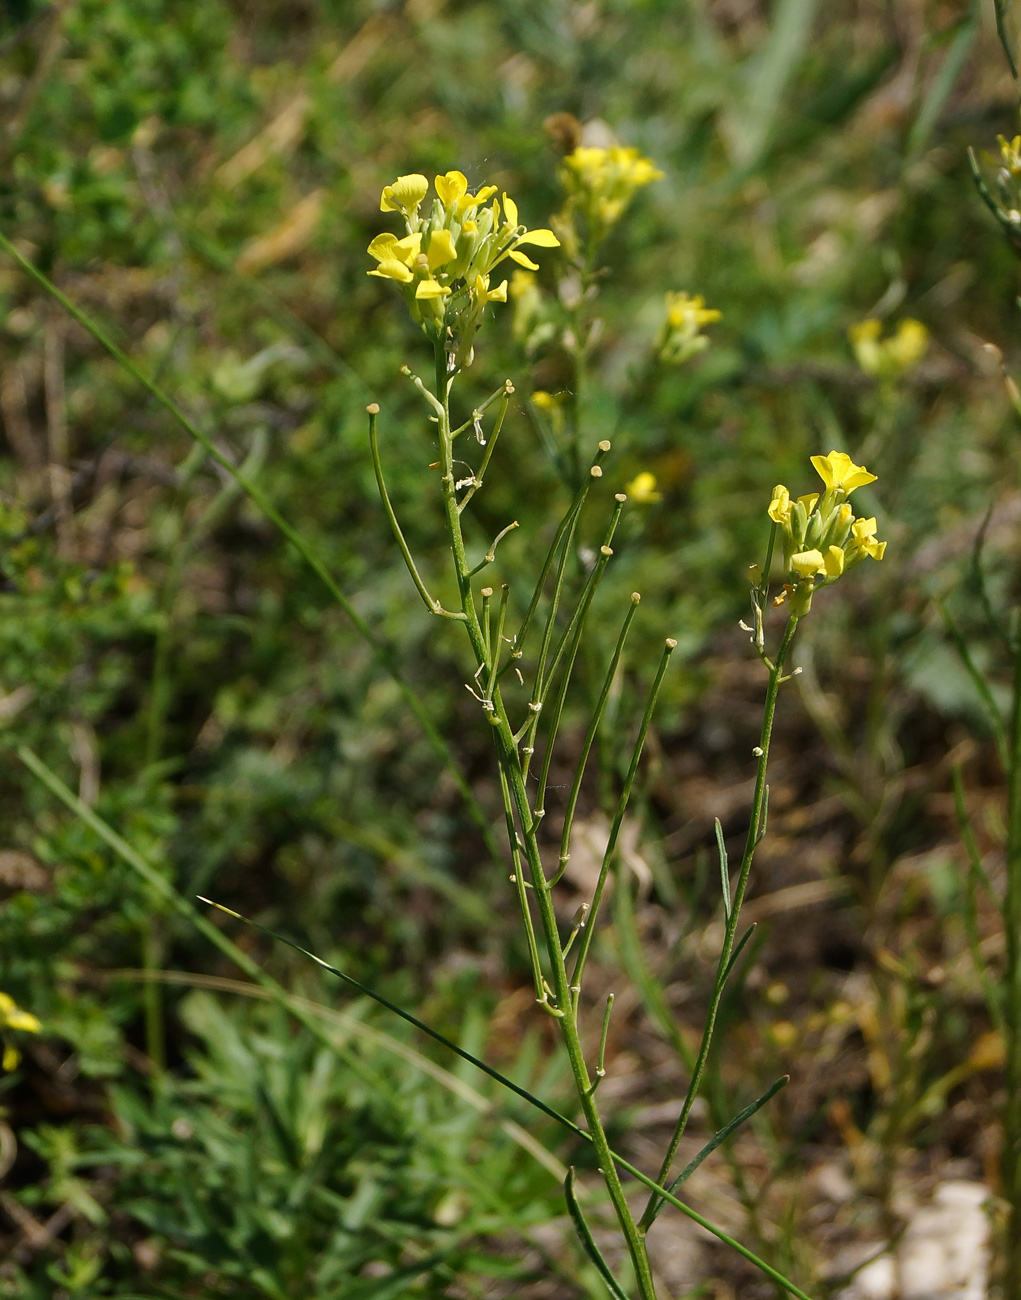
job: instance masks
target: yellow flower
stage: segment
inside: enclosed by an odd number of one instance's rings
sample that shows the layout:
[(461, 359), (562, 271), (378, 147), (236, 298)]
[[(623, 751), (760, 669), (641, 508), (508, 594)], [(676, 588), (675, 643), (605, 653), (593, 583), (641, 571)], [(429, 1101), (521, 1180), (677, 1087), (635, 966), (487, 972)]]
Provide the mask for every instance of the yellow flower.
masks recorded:
[(492, 185), (484, 187), (474, 195), (469, 194), (467, 179), (460, 171), (453, 170), (435, 178), (434, 185), (441, 204), (460, 215), (474, 207), (481, 206), (496, 192), (497, 187)]
[(770, 519), (775, 523), (783, 525), (789, 523), (791, 516), (791, 503), (788, 489), (783, 485), (776, 485), (773, 490), (773, 494), (767, 512)]
[(1001, 152), (1001, 160), (1005, 169), (1014, 177), (1021, 175), (1021, 135), (1015, 136), (1013, 140), (1009, 142), (1001, 134), (997, 138)]
[(851, 528), (852, 539), (851, 550), (878, 560), (883, 558), (887, 543), (878, 541), (875, 536), (877, 524), (875, 517), (856, 519)]
[(826, 567), (824, 557), (818, 549), (810, 549), (793, 555), (790, 562), (792, 568), (802, 579), (826, 573)]
[(642, 157), (636, 148), (617, 145), (605, 147), (581, 145), (565, 157), (561, 177), (568, 198), (559, 219), (571, 232), (571, 243), (575, 244), (577, 236), (572, 224), (575, 213), (581, 214), (588, 226), (593, 243), (599, 243), (623, 214), (637, 190), (661, 178), (663, 173), (657, 169), (650, 159)]
[(37, 1017), (20, 1009), (8, 994), (0, 991), (0, 1028), (11, 1028), (36, 1033), (41, 1031), (41, 1023)]
[[(30, 1013), (20, 1009), (8, 994), (0, 991), (0, 1030), (11, 1029), (34, 1033), (41, 1033), (42, 1025), (38, 1018)], [(4, 1071), (10, 1071), (16, 1068), (21, 1058), (21, 1052), (12, 1044), (4, 1043), (1, 1064)]]
[(380, 211), (399, 211), (409, 217), (420, 205), (428, 190), (428, 182), (425, 176), (418, 174), (401, 175), (392, 185), (385, 186), (381, 194)]
[(788, 489), (783, 485), (774, 486), (767, 514), (781, 531), (785, 572), (784, 590), (773, 602), (780, 605), (789, 599), (791, 616), (801, 617), (810, 610), (815, 591), (839, 579), (845, 571), (867, 557), (879, 560), (885, 555), (886, 543), (877, 541), (875, 517), (855, 519), (852, 507), (843, 498), (860, 486), (875, 481), (875, 477), (862, 467), (854, 464), (846, 453), (833, 451), (826, 456), (815, 456), (810, 459), (825, 484), (825, 491), (805, 494), (792, 503)]
[(697, 329), (705, 324), (715, 322), (722, 318), (722, 312), (716, 309), (706, 309), (703, 295), (690, 296), (685, 292), (675, 293), (668, 292), (666, 296), (668, 311), (668, 324), (676, 329), (693, 324)]
[(900, 370), (905, 371), (912, 369), (922, 358), (927, 350), (929, 334), (925, 326), (916, 320), (910, 318), (901, 321), (894, 337), (888, 340), (886, 344), (887, 354)]
[(848, 334), (857, 362), (863, 371), (882, 380), (892, 380), (914, 368), (926, 353), (929, 337), (928, 330), (921, 322), (908, 318), (900, 322), (894, 335), (886, 339), (881, 339), (882, 327), (878, 319), (870, 318), (850, 327)]
[(416, 287), (415, 296), (417, 300), (423, 300), (443, 298), (451, 293), (451, 289), (430, 278), (420, 281)]
[(507, 302), (508, 283), (506, 279), (495, 289), (489, 289), (490, 280), (488, 276), (479, 275), (475, 277), (474, 286), (475, 293), (481, 303), (492, 301)]
[(868, 472), (864, 467), (855, 465), (846, 453), (832, 451), (827, 456), (818, 455), (810, 457), (811, 463), (822, 479), (827, 490), (841, 490), (848, 495), (857, 488), (876, 481), (876, 476)]
[(536, 275), (525, 270), (515, 270), (511, 277), (509, 291), (511, 299), (521, 298), (532, 292), (536, 285)]
[(380, 263), (376, 268), (367, 272), (368, 275), (392, 279), (402, 283), (410, 283), (415, 278), (411, 268), (419, 255), (422, 238), (420, 233), (411, 234), (401, 239), (388, 232), (375, 237), (366, 250)]
[(531, 403), (543, 411), (551, 412), (559, 409), (562, 404), (562, 394), (554, 395), (544, 390), (536, 390), (531, 397)]
[(549, 229), (528, 230), (520, 221), (516, 203), (503, 194), (503, 214), (495, 185), (484, 186), (472, 195), (464, 173), (454, 170), (435, 177), (436, 199), (425, 217), (418, 212), (429, 187), (424, 175), (404, 175), (383, 190), (381, 210), (402, 213), (407, 233), (401, 238), (389, 233), (377, 236), (367, 249), (377, 264), (368, 274), (399, 283), (414, 318), (437, 343), (442, 339), (454, 369), (469, 364), (473, 354), (472, 342), (488, 302), (507, 302), (509, 285), (505, 279), (491, 289), (491, 272), (508, 257), (531, 270), (539, 269), (521, 247), (555, 248), (560, 244), (556, 235)]
[(719, 310), (706, 308), (704, 298), (700, 295), (690, 296), (685, 292), (667, 292), (665, 296), (666, 318), (657, 339), (656, 346), (661, 360), (669, 364), (681, 364), (709, 346), (709, 340), (701, 332), (703, 326), (719, 320), (723, 316)]
[(429, 269), (434, 270), (454, 260), (457, 256), (457, 252), (452, 235), (449, 229), (434, 230), (431, 234), (426, 252)]
[(625, 485), (625, 491), (628, 497), (638, 504), (654, 504), (662, 499), (662, 495), (657, 489), (657, 479), (650, 471), (642, 471), (633, 479)]

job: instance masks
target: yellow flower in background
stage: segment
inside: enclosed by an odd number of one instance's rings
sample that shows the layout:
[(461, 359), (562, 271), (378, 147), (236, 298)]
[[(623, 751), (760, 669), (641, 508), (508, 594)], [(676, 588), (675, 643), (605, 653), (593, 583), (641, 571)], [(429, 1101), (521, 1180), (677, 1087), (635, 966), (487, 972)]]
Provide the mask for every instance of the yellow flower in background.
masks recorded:
[(847, 494), (864, 485), (876, 481), (876, 476), (867, 471), (864, 467), (855, 465), (846, 453), (832, 451), (826, 456), (817, 455), (810, 458), (811, 463), (819, 474), (828, 490), (841, 490)]
[(900, 370), (905, 372), (911, 369), (921, 361), (927, 351), (929, 335), (925, 326), (919, 321), (912, 319), (906, 319), (900, 322), (896, 334), (886, 342), (887, 355)]
[(689, 296), (686, 292), (667, 292), (665, 296), (666, 318), (657, 338), (656, 346), (659, 357), (665, 364), (682, 364), (709, 346), (709, 340), (702, 332), (703, 326), (722, 319), (720, 310), (707, 308), (702, 295)]
[(997, 139), (1000, 147), (1002, 165), (1013, 178), (1021, 175), (1021, 135), (1015, 137), (1009, 143), (1003, 135), (998, 135)]
[(846, 499), (851, 492), (877, 480), (865, 467), (855, 464), (847, 453), (832, 451), (826, 455), (811, 456), (811, 462), (823, 481), (826, 491), (806, 494), (793, 501), (786, 485), (775, 485), (766, 513), (782, 536), (785, 584), (783, 592), (774, 603), (781, 604), (789, 597), (791, 614), (800, 617), (809, 611), (814, 591), (839, 579), (845, 571), (866, 558), (882, 560), (887, 545), (876, 538), (876, 517), (855, 518), (853, 509)]
[(856, 359), (862, 371), (887, 382), (906, 374), (920, 362), (928, 348), (929, 332), (921, 322), (909, 318), (901, 321), (893, 335), (883, 340), (881, 322), (873, 317), (850, 327), (848, 335)]
[(657, 481), (655, 475), (648, 471), (642, 471), (633, 479), (625, 485), (625, 492), (630, 499), (638, 504), (654, 504), (662, 499), (662, 495), (657, 489)]
[[(37, 1017), (19, 1008), (8, 994), (0, 991), (0, 1035), (7, 1029), (33, 1033), (41, 1033), (42, 1026)], [(20, 1062), (21, 1054), (18, 1048), (4, 1040), (3, 1040), (2, 1067), (6, 1072), (15, 1069)]]
[(555, 223), (567, 237), (574, 253), (581, 239), (574, 220), (578, 217), (584, 220), (590, 242), (594, 245), (600, 243), (619, 220), (639, 189), (661, 178), (663, 174), (650, 159), (643, 157), (636, 148), (614, 144), (607, 147), (580, 145), (565, 157), (559, 177), (567, 195), (565, 205)]

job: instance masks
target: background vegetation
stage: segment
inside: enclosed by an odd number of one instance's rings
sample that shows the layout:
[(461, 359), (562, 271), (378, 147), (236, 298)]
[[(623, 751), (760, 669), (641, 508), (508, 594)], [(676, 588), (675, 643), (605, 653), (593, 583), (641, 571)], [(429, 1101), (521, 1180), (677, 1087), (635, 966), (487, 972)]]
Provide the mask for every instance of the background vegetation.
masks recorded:
[[(997, 880), (1003, 800), (977, 697), (938, 613), (945, 599), (995, 678), (999, 648), (981, 629), (971, 556), (982, 520), (993, 601), (1017, 599), (1017, 428), (991, 341), (1016, 371), (1016, 260), (971, 187), (965, 150), (1013, 133), (1016, 96), (987, 15), (974, 3), (642, 0), (248, 0), (10, 0), (0, 15), (0, 228), (165, 387), (321, 553), (384, 653), (374, 650), (267, 519), (93, 341), (7, 259), (0, 262), (0, 799), (0, 988), (43, 1023), (41, 1036), (16, 1033), (22, 1064), (1, 1079), (0, 1293), (14, 1297), (599, 1296), (565, 1219), (556, 1159), (537, 1159), (531, 1134), (583, 1169), (588, 1158), (480, 1079), (252, 933), (234, 937), (285, 986), (301, 994), (338, 1049), (332, 1052), (250, 984), (14, 756), (25, 743), (187, 897), (202, 892), (291, 934), (549, 1097), (557, 1097), (563, 1069), (535, 1015), (508, 882), (388, 671), (395, 663), (449, 739), (494, 832), (500, 829), (487, 747), (446, 631), (417, 605), (376, 498), (365, 433), (365, 402), (380, 400), (390, 486), (416, 553), (442, 565), (441, 531), (421, 483), (427, 433), (398, 365), (425, 356), (397, 295), (365, 274), (381, 186), (402, 172), (460, 170), (512, 192), (528, 225), (543, 226), (560, 202), (552, 113), (599, 121), (662, 168), (608, 244), (586, 438), (615, 441), (604, 472), (614, 490), (649, 469), (664, 495), (626, 516), (601, 600), (612, 610), (644, 593), (617, 705), (625, 714), (666, 634), (679, 639), (643, 781), (645, 827), (628, 848), (638, 891), (595, 953), (618, 997), (604, 1093), (617, 1104), (614, 1144), (653, 1166), (684, 1083), (670, 1043), (699, 1027), (719, 914), (711, 819), (738, 835), (745, 819), (763, 673), (740, 631), (748, 563), (761, 557), (771, 485), (806, 483), (808, 455), (843, 447), (881, 476), (871, 500), (890, 548), (882, 566), (819, 596), (799, 652), (804, 688), (783, 702), (770, 815), (748, 909), (762, 924), (711, 1085), (736, 1109), (788, 1071), (792, 1085), (689, 1184), (692, 1200), (819, 1296), (839, 1289), (854, 1244), (888, 1239), (908, 1198), (952, 1175), (995, 1182), (1001, 1050), (988, 1022), (972, 950), (998, 961), (993, 919), (970, 908), (951, 785), (958, 765), (988, 874)], [(521, 519), (506, 562), (540, 544), (562, 496), (528, 392), (565, 383), (557, 351), (526, 357), (499, 308), (474, 364), (479, 396), (510, 376), (518, 388), (482, 508), (485, 525)], [(764, 1283), (664, 1214), (656, 1262), (671, 1294), (756, 1295)], [(855, 364), (846, 330), (866, 316), (923, 321), (933, 338), (924, 362), (896, 382), (878, 383)], [(708, 352), (681, 369), (649, 361), (666, 288), (699, 293), (723, 314)], [(599, 842), (599, 791), (584, 813)], [(640, 995), (612, 981), (622, 962)]]

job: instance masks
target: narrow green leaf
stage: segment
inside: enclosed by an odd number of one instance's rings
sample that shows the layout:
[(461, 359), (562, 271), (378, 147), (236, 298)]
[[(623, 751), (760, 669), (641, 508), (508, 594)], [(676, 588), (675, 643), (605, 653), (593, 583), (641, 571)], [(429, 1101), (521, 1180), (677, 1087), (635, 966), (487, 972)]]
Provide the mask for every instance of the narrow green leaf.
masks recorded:
[(1008, 27), (1016, 27), (1016, 23), (1011, 22), (1010, 15), (1015, 0), (994, 0), (994, 8), (997, 33), (1012, 75), (1016, 81), (1019, 74), (1013, 47), (1014, 43), (1008, 31)]
[(720, 819), (715, 818), (715, 835), (718, 849), (722, 892), (726, 919), (729, 921), (731, 913), (731, 899), (728, 860)]
[(600, 1274), (614, 1300), (630, 1300), (617, 1282), (597, 1245), (585, 1220), (574, 1189), (575, 1179), (575, 1170), (571, 1165), (564, 1183), (564, 1188), (568, 1211), (584, 1250)]
[(669, 1184), (669, 1190), (673, 1191), (687, 1180), (704, 1161), (711, 1154), (737, 1129), (749, 1119), (790, 1082), (790, 1076), (785, 1075), (780, 1078), (763, 1094), (740, 1112), (722, 1128), (713, 1137), (696, 1155), (683, 1170), (680, 1175)]

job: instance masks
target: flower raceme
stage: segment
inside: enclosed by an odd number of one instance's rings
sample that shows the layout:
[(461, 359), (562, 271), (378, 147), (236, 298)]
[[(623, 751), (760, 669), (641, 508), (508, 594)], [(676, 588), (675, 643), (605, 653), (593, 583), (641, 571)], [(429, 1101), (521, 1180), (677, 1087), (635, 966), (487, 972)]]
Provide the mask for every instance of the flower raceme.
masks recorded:
[(570, 222), (575, 212), (580, 212), (587, 224), (593, 243), (598, 244), (619, 220), (639, 189), (661, 178), (663, 174), (650, 159), (642, 157), (637, 148), (615, 144), (607, 147), (581, 145), (565, 157), (561, 177), (567, 196), (567, 204), (560, 220)]
[(685, 292), (667, 292), (665, 296), (666, 316), (656, 341), (657, 354), (665, 364), (682, 364), (709, 346), (709, 340), (702, 332), (703, 326), (720, 320), (722, 315), (719, 310), (706, 307), (704, 298), (700, 295), (690, 296)]
[(849, 328), (848, 335), (856, 360), (863, 371), (883, 381), (893, 380), (911, 371), (924, 356), (928, 348), (929, 332), (919, 321), (908, 318), (901, 321), (896, 331), (888, 338), (882, 338), (882, 325), (878, 319), (869, 318)]
[(539, 268), (523, 248), (558, 248), (559, 239), (548, 229), (528, 230), (520, 221), (516, 203), (506, 193), (497, 199), (497, 186), (488, 185), (471, 194), (466, 177), (460, 171), (450, 171), (434, 179), (435, 198), (425, 216), (421, 209), (430, 188), (426, 177), (419, 174), (403, 175), (382, 190), (380, 211), (401, 213), (407, 230), (402, 238), (390, 233), (378, 234), (367, 249), (378, 265), (367, 274), (395, 282), (402, 290), (415, 320), (433, 337), (454, 340), (458, 365), (470, 361), (470, 342), (481, 321), (482, 311), (488, 302), (507, 302), (507, 281), (492, 285), (492, 271), (508, 259), (533, 272)]
[(814, 591), (831, 583), (864, 558), (882, 559), (887, 545), (876, 538), (877, 520), (873, 517), (856, 518), (847, 497), (858, 488), (874, 482), (876, 477), (863, 467), (856, 465), (846, 453), (833, 451), (826, 455), (812, 456), (811, 463), (822, 480), (824, 490), (792, 499), (785, 485), (776, 485), (767, 512), (769, 517), (782, 531), (786, 583), (777, 604), (790, 597), (792, 614), (799, 616), (808, 612)]

